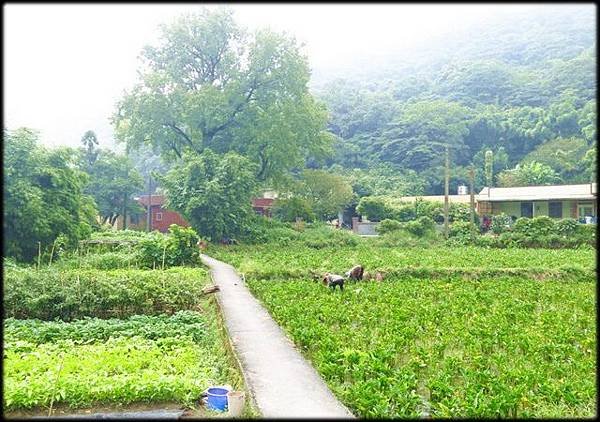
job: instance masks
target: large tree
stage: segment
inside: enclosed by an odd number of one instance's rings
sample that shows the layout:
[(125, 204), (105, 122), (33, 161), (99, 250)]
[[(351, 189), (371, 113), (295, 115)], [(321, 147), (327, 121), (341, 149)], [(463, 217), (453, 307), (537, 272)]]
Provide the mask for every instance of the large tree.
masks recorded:
[(256, 188), (256, 181), (254, 177), (256, 165), (237, 153), (230, 152), (221, 156), (208, 149), (201, 154), (185, 153), (184, 159), (170, 170), (165, 176), (155, 175), (167, 191), (168, 202), (167, 206), (181, 213), (191, 224), (196, 231), (201, 235), (217, 241), (224, 236), (233, 236), (240, 233), (252, 213), (251, 200)]
[(119, 216), (141, 214), (144, 210), (130, 197), (143, 189), (143, 180), (127, 156), (118, 154), (106, 149), (96, 150), (97, 158), (88, 169), (91, 180), (84, 191), (94, 198), (98, 207), (98, 211), (103, 223), (114, 224)]
[(77, 155), (75, 150), (64, 147), (48, 150), (38, 145), (38, 134), (31, 130), (22, 128), (14, 131), (4, 131), (4, 192), (3, 196), (4, 212), (3, 226), (4, 232), (4, 256), (12, 256), (18, 259), (30, 260), (37, 254), (39, 241), (43, 249), (49, 249), (54, 241), (61, 235), (73, 245), (80, 239), (90, 235), (96, 214), (95, 204), (91, 197), (84, 194), (83, 189), (89, 177), (77, 168)]
[(141, 80), (123, 97), (113, 118), (118, 138), (132, 147), (142, 144), (150, 144), (168, 158), (182, 158), (185, 153), (199, 155), (208, 148), (217, 153), (235, 151), (257, 164), (254, 176), (261, 182), (276, 182), (278, 177), (294, 167), (302, 167), (309, 156), (321, 157), (330, 150), (331, 137), (325, 130), (327, 116), (324, 106), (316, 102), (308, 92), (309, 69), (307, 61), (294, 39), (268, 30), (260, 30), (250, 35), (235, 23), (231, 10), (221, 8), (215, 11), (205, 10), (199, 14), (182, 16), (170, 25), (163, 25), (161, 42), (156, 46), (148, 46), (143, 51), (144, 66), (141, 72)]
[(308, 169), (303, 171), (302, 178), (297, 187), (297, 195), (307, 200), (315, 213), (319, 218), (326, 219), (334, 217), (348, 205), (353, 200), (353, 193), (352, 186), (342, 176), (330, 173), (323, 170), (312, 170)]
[(528, 186), (533, 185), (549, 185), (562, 182), (559, 176), (550, 166), (535, 161), (531, 161), (521, 165), (517, 165), (514, 169), (502, 171), (497, 177), (499, 186), (502, 187)]

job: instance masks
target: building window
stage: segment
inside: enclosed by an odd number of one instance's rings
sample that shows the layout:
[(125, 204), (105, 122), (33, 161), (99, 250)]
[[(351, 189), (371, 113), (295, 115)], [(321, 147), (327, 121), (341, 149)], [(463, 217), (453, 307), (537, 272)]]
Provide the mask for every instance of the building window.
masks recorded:
[(583, 203), (579, 203), (578, 206), (578, 214), (579, 218), (590, 217), (594, 216), (594, 210), (593, 203), (590, 203), (587, 202)]
[(156, 216), (156, 221), (162, 221), (163, 215), (163, 213), (162, 212), (158, 212), (154, 215)]
[(532, 218), (533, 216), (533, 202), (521, 202), (521, 217), (525, 217)]
[(549, 202), (549, 216), (553, 218), (562, 218), (562, 202)]

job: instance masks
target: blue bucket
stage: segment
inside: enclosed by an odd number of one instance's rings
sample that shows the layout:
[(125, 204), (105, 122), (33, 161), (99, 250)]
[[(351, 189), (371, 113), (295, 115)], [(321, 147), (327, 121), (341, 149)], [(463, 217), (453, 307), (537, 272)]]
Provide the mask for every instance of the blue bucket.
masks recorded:
[(223, 411), (226, 409), (228, 402), (227, 397), (228, 389), (216, 387), (211, 387), (213, 388), (208, 388), (207, 393), (207, 407), (212, 410)]

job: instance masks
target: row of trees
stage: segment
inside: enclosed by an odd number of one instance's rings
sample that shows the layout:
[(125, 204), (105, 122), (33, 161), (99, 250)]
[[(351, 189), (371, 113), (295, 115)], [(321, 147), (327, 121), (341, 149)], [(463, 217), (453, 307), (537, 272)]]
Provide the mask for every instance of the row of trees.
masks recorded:
[(4, 221), (4, 256), (11, 256), (21, 260), (30, 260), (41, 252), (60, 247), (76, 247), (77, 241), (87, 237), (103, 223), (114, 224), (119, 215), (143, 212), (135, 202), (131, 200), (131, 195), (141, 188), (141, 178), (127, 157), (98, 147), (98, 140), (92, 131), (86, 132), (82, 139), (83, 146), (78, 149), (63, 147), (48, 149), (40, 145), (38, 133), (30, 129), (23, 128), (13, 131), (4, 130)]

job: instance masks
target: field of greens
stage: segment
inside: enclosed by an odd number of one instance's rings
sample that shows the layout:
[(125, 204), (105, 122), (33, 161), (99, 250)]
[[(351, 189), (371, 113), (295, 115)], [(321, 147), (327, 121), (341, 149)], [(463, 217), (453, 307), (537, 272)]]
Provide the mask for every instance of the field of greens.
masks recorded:
[[(131, 406), (171, 403), (191, 409), (199, 416), (207, 415), (200, 405), (199, 397), (210, 385), (228, 385), (244, 390), (243, 379), (228, 349), (226, 336), (214, 297), (202, 295), (201, 289), (211, 282), (205, 268), (175, 267), (164, 270), (153, 270), (121, 266), (113, 251), (89, 254), (78, 269), (70, 257), (39, 268), (19, 266), (9, 262), (4, 267), (4, 389), (3, 406), (8, 415), (45, 415), (58, 410), (65, 412), (106, 406), (125, 410)], [(94, 262), (109, 263), (102, 269), (92, 267)]]
[(432, 274), (446, 275), (488, 273), (488, 275), (553, 274), (558, 278), (574, 276), (595, 279), (595, 249), (490, 249), (469, 246), (457, 247), (436, 246), (432, 247), (383, 247), (374, 245), (372, 239), (363, 239), (357, 246), (324, 247), (319, 249), (298, 245), (291, 247), (275, 247), (268, 245), (246, 246), (212, 247), (208, 254), (229, 263), (244, 274), (258, 278), (305, 277), (313, 273), (331, 272), (342, 273), (358, 263), (362, 264), (366, 271), (380, 271), (397, 275), (429, 278)]
[[(594, 253), (587, 250), (550, 250), (454, 248), (379, 248), (364, 241), (357, 247), (288, 249), (231, 247), (214, 249), (211, 254), (233, 264), (246, 275), (248, 286), (313, 364), (339, 399), (356, 415), (362, 417), (419, 417), (427, 414), (436, 417), (590, 417), (596, 414), (596, 391), (595, 378), (596, 346)], [(382, 283), (364, 282), (348, 284), (343, 293), (331, 291), (307, 275), (313, 272), (330, 270), (340, 273), (356, 263), (362, 263), (367, 270), (388, 269), (388, 275)], [(406, 265), (429, 270), (412, 276), (401, 271)], [(492, 278), (487, 270), (496, 268)], [(472, 277), (474, 271), (479, 271), (479, 277)]]

